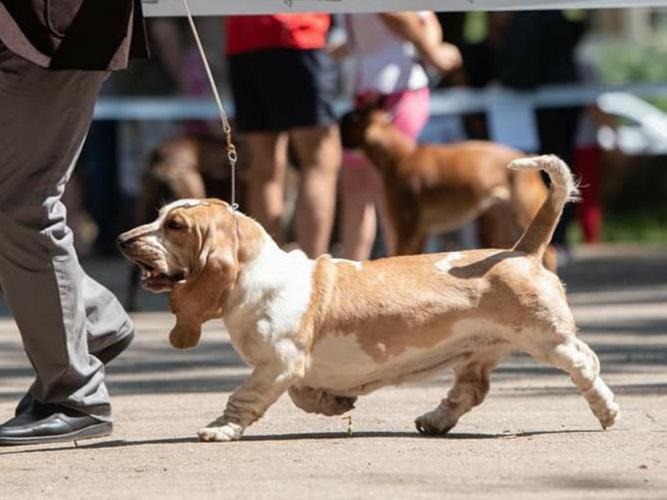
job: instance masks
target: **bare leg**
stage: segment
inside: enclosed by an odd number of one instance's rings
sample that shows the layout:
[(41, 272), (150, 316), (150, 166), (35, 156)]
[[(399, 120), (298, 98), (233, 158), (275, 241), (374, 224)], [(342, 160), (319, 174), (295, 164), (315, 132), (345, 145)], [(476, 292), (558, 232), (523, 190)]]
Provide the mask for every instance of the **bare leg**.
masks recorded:
[(446, 398), (442, 400), (437, 408), (417, 418), (415, 422), (418, 431), (424, 434), (445, 434), (456, 425), (460, 417), (482, 402), (489, 391), (489, 372), (495, 364), (481, 363), (473, 363), (455, 370), (455, 381)]
[(296, 232), (298, 245), (309, 257), (314, 258), (328, 251), (335, 210), (337, 177), (341, 159), (341, 149), (339, 133), (337, 126), (293, 129), (290, 133), (302, 169), (300, 186), (296, 209)]
[(284, 209), (283, 199), (285, 174), (287, 166), (287, 149), (288, 137), (287, 133), (257, 132), (245, 134), (245, 137), (251, 157), (250, 168), (250, 174), (248, 178), (248, 203), (250, 215), (256, 219), (281, 246), (284, 240), (282, 220)]
[(342, 185), (342, 233), (343, 257), (355, 260), (364, 260), (369, 259), (376, 234), (377, 223), (375, 205), (376, 194), (380, 188), (380, 180), (379, 176), (370, 164), (366, 163), (350, 167), (343, 168), (341, 177)]

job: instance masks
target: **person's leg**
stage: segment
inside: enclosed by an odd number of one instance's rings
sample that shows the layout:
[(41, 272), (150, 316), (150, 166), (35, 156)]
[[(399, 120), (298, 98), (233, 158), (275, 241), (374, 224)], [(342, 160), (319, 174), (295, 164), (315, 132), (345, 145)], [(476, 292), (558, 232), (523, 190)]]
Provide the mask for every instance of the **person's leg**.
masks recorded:
[(85, 327), (89, 352), (106, 364), (115, 358), (131, 341), (134, 335), (134, 324), (119, 301), (112, 292), (89, 276), (84, 271), (83, 280), (83, 298), (85, 307), (86, 319)]
[(244, 140), (250, 156), (250, 163), (248, 181), (248, 204), (249, 214), (260, 223), (279, 245), (283, 245), (284, 237), (283, 225), (284, 201), (284, 182), (287, 165), (287, 147), (288, 137), (287, 133), (263, 132), (251, 132), (244, 135)]
[(601, 178), (600, 180), (601, 150), (596, 146), (580, 147), (575, 152), (575, 171), (579, 174), (581, 186), (581, 202), (578, 208), (579, 220), (583, 234), (585, 243), (598, 243), (600, 239), (602, 224), (602, 212), (600, 190)]
[[(267, 215), (274, 228), (278, 225), (278, 215), (283, 216), (283, 183), (287, 161), (286, 154), (287, 138), (277, 132), (289, 131), (301, 173), (300, 187), (295, 216), (297, 242), (308, 255), (315, 256), (327, 251), (334, 213), (337, 170), (340, 164), (340, 141), (332, 104), (335, 95), (336, 67), (325, 50), (276, 49), (265, 51), (258, 51), (252, 59), (252, 67), (242, 67), (243, 63), (237, 57), (235, 64), (239, 103), (245, 111), (241, 128), (251, 135), (265, 138), (265, 142), (247, 143), (250, 154), (254, 157), (249, 189), (253, 199), (258, 193), (252, 193), (254, 180), (252, 176), (255, 170), (263, 172), (265, 193), (273, 186), (273, 202), (278, 209)], [(255, 144), (261, 148), (264, 159), (255, 154)], [(254, 98), (254, 106), (250, 101), (251, 90)], [(247, 79), (241, 78), (251, 72)]]
[(361, 153), (346, 150), (341, 173), (341, 200), (342, 204), (341, 225), (342, 233), (341, 237), (343, 250), (342, 257), (355, 260), (367, 260), (370, 256), (376, 235), (377, 223), (375, 208), (376, 194), (379, 190), (379, 176), (375, 169)]
[(310, 257), (314, 258), (328, 251), (335, 212), (337, 177), (341, 159), (341, 150), (339, 132), (337, 125), (330, 126), (302, 128), (291, 130), (291, 136), (301, 168), (301, 180), (296, 209), (296, 230), (297, 242), (302, 250)]
[(80, 151), (91, 120), (95, 98), (105, 77), (105, 72), (45, 71), (0, 49), (0, 182), (3, 188), (0, 194), (0, 216), (2, 236), (0, 240), (0, 282), (21, 334), (25, 349), (35, 370), (37, 379), (32, 391), (34, 398), (40, 403), (75, 409), (103, 421), (110, 420), (110, 403), (104, 380), (104, 368), (99, 359), (88, 354), (89, 335), (92, 349), (104, 349), (132, 332), (132, 326), (121, 307), (108, 291), (86, 276), (79, 264), (73, 245), (71, 232), (66, 224), (66, 211), (60, 199)]
[[(83, 280), (83, 296), (86, 314), (86, 333), (89, 352), (106, 365), (128, 348), (134, 337), (134, 325), (116, 297), (106, 288), (84, 273)], [(36, 380), (15, 407), (15, 415), (18, 416), (29, 409), (36, 399), (34, 395)]]

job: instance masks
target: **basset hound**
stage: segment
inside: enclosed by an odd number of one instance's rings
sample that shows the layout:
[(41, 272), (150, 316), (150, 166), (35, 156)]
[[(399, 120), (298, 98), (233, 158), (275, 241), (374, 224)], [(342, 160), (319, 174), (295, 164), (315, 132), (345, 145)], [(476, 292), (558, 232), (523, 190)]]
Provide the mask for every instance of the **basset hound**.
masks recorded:
[(566, 202), (578, 192), (566, 164), (554, 156), (514, 160), (509, 168), (546, 170), (553, 184), (538, 214), (512, 249), (488, 249), (451, 253), (394, 257), (374, 261), (358, 262), (337, 259), (324, 255), (312, 261), (299, 251), (286, 252), (280, 249), (258, 223), (216, 199), (176, 201), (164, 207), (156, 220), (119, 236), (121, 252), (143, 268), (142, 285), (153, 292), (169, 292), (171, 308), (177, 319), (169, 338), (174, 348), (196, 347), (203, 322), (221, 317), (237, 352), (254, 370), (247, 380), (230, 396), (222, 416), (197, 432), (202, 441), (225, 441), (238, 439), (285, 391), (303, 411), (335, 416), (353, 409), (356, 398), (385, 386), (423, 379), (450, 367), (455, 373), (454, 385), (436, 408), (416, 418), (416, 429), (425, 434), (446, 434), (468, 410), (481, 403), (488, 392), (490, 371), (515, 350), (568, 372), (604, 429), (614, 424), (620, 412), (612, 392), (601, 378), (597, 355), (577, 337), (575, 323), (558, 276), (543, 268), (542, 257)]

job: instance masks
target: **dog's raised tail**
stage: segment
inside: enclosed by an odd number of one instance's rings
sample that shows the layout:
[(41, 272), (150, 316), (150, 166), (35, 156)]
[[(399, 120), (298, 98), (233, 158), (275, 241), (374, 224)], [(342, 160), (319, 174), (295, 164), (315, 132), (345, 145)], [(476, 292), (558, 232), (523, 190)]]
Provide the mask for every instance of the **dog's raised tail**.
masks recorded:
[(538, 212), (515, 246), (515, 250), (534, 255), (541, 259), (552, 238), (553, 234), (561, 216), (564, 207), (567, 202), (578, 200), (579, 190), (569, 168), (561, 159), (554, 155), (542, 156), (516, 159), (509, 163), (508, 168), (519, 170), (525, 169), (544, 170), (550, 178), (551, 184), (548, 195)]

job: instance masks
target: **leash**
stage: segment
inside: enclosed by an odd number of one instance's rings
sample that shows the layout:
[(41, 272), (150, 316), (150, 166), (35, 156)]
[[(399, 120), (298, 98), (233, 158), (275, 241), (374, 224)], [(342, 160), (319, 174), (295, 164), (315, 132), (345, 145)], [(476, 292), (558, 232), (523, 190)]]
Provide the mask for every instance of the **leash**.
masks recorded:
[(232, 133), (228, 118), (223, 106), (208, 60), (203, 48), (189, 5), (188, 0), (182, 0), (183, 5), (185, 10), (192, 33), (205, 69), (209, 84), (218, 108), (221, 124), (226, 140), (226, 149), (228, 161), (231, 169), (231, 210), (236, 211), (239, 207), (236, 201), (236, 165), (238, 158), (236, 148), (232, 140)]

